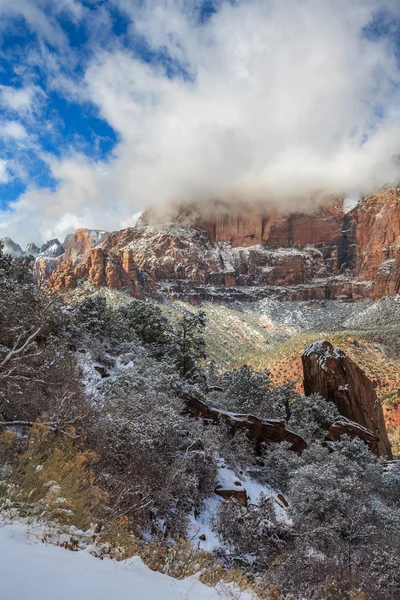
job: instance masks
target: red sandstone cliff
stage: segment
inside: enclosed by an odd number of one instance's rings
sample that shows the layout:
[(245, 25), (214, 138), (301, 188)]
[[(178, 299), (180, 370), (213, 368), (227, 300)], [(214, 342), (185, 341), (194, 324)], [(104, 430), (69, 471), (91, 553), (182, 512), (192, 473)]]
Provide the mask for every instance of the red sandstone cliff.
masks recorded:
[(203, 299), (252, 299), (275, 293), (283, 299), (315, 299), (375, 297), (398, 292), (400, 288), (400, 201), (397, 189), (386, 189), (365, 200), (350, 213), (344, 215), (341, 201), (335, 201), (311, 214), (262, 214), (259, 208), (247, 206), (241, 215), (219, 209), (213, 220), (201, 218), (193, 209), (187, 208), (168, 223), (158, 224), (145, 213), (135, 226), (109, 234), (79, 230), (65, 241), (66, 251), (47, 274), (49, 286), (55, 290), (73, 289), (81, 281), (88, 281), (95, 285), (128, 290), (133, 296), (141, 298), (147, 295), (160, 298), (167, 295), (197, 302)]
[(369, 295), (373, 298), (378, 298), (386, 294), (394, 294), (399, 292), (400, 288), (400, 194), (398, 188), (394, 187), (389, 189), (384, 189), (364, 201), (354, 210), (349, 215), (349, 226), (351, 230), (350, 236), (353, 247), (353, 269), (360, 281), (371, 282), (371, 290)]
[[(372, 383), (361, 368), (355, 363), (341, 350), (332, 346), (328, 341), (314, 343), (306, 349), (302, 357), (304, 380), (304, 389), (306, 396), (316, 392), (326, 399), (335, 403), (340, 414), (350, 420), (360, 425), (367, 430), (365, 438), (370, 444), (371, 450), (378, 455), (391, 457), (391, 449), (387, 434), (382, 407)], [(338, 422), (331, 432), (333, 439), (341, 433), (351, 433), (347, 423)], [(362, 437), (356, 430), (354, 434)]]

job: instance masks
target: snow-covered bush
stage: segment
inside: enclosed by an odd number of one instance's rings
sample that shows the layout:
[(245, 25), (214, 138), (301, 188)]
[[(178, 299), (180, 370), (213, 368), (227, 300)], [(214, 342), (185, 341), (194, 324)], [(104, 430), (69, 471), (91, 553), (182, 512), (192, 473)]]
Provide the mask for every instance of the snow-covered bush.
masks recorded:
[(231, 500), (222, 503), (214, 519), (214, 527), (230, 552), (230, 560), (241, 564), (248, 565), (257, 570), (262, 570), (272, 563), (281, 552), (283, 548), (289, 544), (293, 534), (289, 527), (284, 524), (277, 522), (273, 504), (273, 498), (262, 494), (256, 504), (252, 504), (247, 508), (242, 507), (236, 502)]
[(329, 428), (340, 415), (334, 403), (327, 401), (318, 394), (313, 394), (307, 397), (303, 396), (299, 396), (291, 406), (290, 413), (290, 428), (301, 435), (307, 442), (322, 440), (326, 437), (326, 433)]
[(222, 391), (213, 394), (212, 397), (215, 404), (227, 410), (240, 413), (250, 413), (262, 418), (278, 418), (289, 419), (291, 403), (300, 395), (295, 391), (292, 382), (282, 386), (276, 386), (271, 379), (271, 375), (268, 370), (258, 371), (248, 365), (242, 365), (241, 367), (225, 372), (219, 380), (215, 382), (215, 374), (213, 370), (209, 375)]
[(163, 534), (184, 535), (186, 531), (187, 516), (193, 508), (199, 507), (202, 499), (213, 491), (216, 485), (216, 469), (213, 447), (204, 444), (202, 438), (204, 428), (202, 423), (183, 414), (183, 402), (174, 393), (175, 374), (170, 363), (157, 361), (143, 348), (131, 348), (131, 352), (119, 358), (120, 367), (116, 371), (114, 380), (104, 387), (96, 417), (88, 427), (89, 442), (99, 454), (101, 468), (98, 473), (100, 485), (106, 488), (111, 494), (115, 514), (134, 515), (144, 523), (163, 530)]
[(258, 461), (259, 465), (255, 473), (258, 480), (263, 484), (271, 487), (284, 493), (286, 493), (292, 473), (298, 467), (301, 460), (297, 454), (290, 450), (291, 444), (288, 442), (283, 442), (279, 444), (272, 444), (266, 447), (262, 455)]
[(31, 422), (46, 412), (56, 428), (61, 428), (71, 421), (77, 426), (81, 416), (87, 412), (75, 356), (61, 333), (69, 318), (56, 298), (50, 299), (43, 291), (33, 273), (31, 260), (27, 258), (13, 258), (3, 255), (0, 248), (0, 419), (1, 423), (18, 421)]
[(293, 527), (296, 533), (296, 542), (292, 552), (284, 554), (276, 568), (275, 576), (285, 590), (294, 593), (300, 590), (304, 596), (317, 591), (321, 596), (329, 590), (332, 598), (348, 598), (352, 588), (361, 589), (372, 600), (382, 597), (395, 600), (397, 592), (395, 586), (396, 578), (394, 569), (389, 573), (383, 565), (380, 556), (387, 551), (392, 558), (398, 556), (399, 542), (400, 515), (385, 506), (380, 495), (379, 482), (382, 475), (382, 466), (360, 441), (344, 440), (331, 451), (321, 446), (316, 446), (303, 455), (301, 465), (293, 471), (289, 484), (288, 496)]

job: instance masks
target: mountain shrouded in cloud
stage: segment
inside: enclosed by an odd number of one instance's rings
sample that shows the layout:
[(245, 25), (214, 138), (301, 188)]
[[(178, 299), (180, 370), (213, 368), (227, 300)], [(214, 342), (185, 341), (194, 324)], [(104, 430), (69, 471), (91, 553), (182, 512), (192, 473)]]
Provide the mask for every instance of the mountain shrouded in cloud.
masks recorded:
[[(45, 0), (19, 2), (12, 8), (0, 1), (4, 24), (29, 30), (29, 43), (17, 53), (9, 42), (2, 55), (13, 75), (0, 89), (1, 190), (13, 185), (14, 195), (0, 213), (0, 236), (9, 236), (21, 243), (64, 235), (81, 226), (113, 230), (132, 223), (136, 213), (148, 205), (165, 206), (172, 201), (204, 202), (216, 198), (231, 202), (255, 200), (287, 210), (310, 207), (314, 198), (335, 194), (365, 194), (397, 177), (400, 148), (400, 7), (397, 0), (335, 0), (248, 0), (208, 2), (153, 0), (134, 2), (127, 0), (88, 3), (66, 0), (57, 7)], [(24, 65), (12, 58), (23, 53), (26, 59)], [(38, 160), (45, 175), (34, 173)], [(58, 102), (50, 111), (48, 107), (56, 96)], [(8, 37), (3, 24), (3, 41)]]

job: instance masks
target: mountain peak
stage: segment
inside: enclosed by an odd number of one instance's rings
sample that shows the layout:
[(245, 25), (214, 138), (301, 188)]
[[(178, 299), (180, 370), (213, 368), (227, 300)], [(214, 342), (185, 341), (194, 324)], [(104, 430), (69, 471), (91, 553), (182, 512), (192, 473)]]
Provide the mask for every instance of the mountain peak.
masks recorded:
[(15, 258), (20, 257), (24, 255), (24, 253), (19, 245), (14, 242), (11, 238), (7, 237), (2, 237), (4, 238), (0, 238), (0, 243), (2, 244), (3, 248), (3, 253), (6, 254), (10, 255)]

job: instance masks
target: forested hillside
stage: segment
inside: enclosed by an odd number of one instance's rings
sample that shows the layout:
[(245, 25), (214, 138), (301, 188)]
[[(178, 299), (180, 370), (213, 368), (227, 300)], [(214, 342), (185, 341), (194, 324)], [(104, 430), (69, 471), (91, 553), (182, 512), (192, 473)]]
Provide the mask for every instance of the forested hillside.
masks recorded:
[[(334, 403), (314, 394), (307, 397), (292, 378), (292, 371), (271, 373), (262, 361), (256, 365), (257, 350), (246, 362), (246, 342), (229, 325), (222, 344), (217, 326), (224, 314), (181, 305), (161, 306), (156, 303), (121, 297), (120, 303), (106, 293), (63, 296), (49, 295), (35, 279), (30, 258), (0, 254), (0, 523), (20, 522), (40, 525), (41, 539), (75, 550), (85, 549), (95, 555), (123, 559), (138, 555), (151, 568), (180, 579), (197, 573), (203, 583), (215, 586), (219, 581), (230, 582), (258, 598), (306, 600), (397, 600), (400, 583), (400, 463), (375, 456), (358, 434), (332, 439), (332, 427), (343, 419)], [(257, 332), (259, 341), (264, 344), (262, 321), (256, 322), (249, 312), (231, 314)]]

